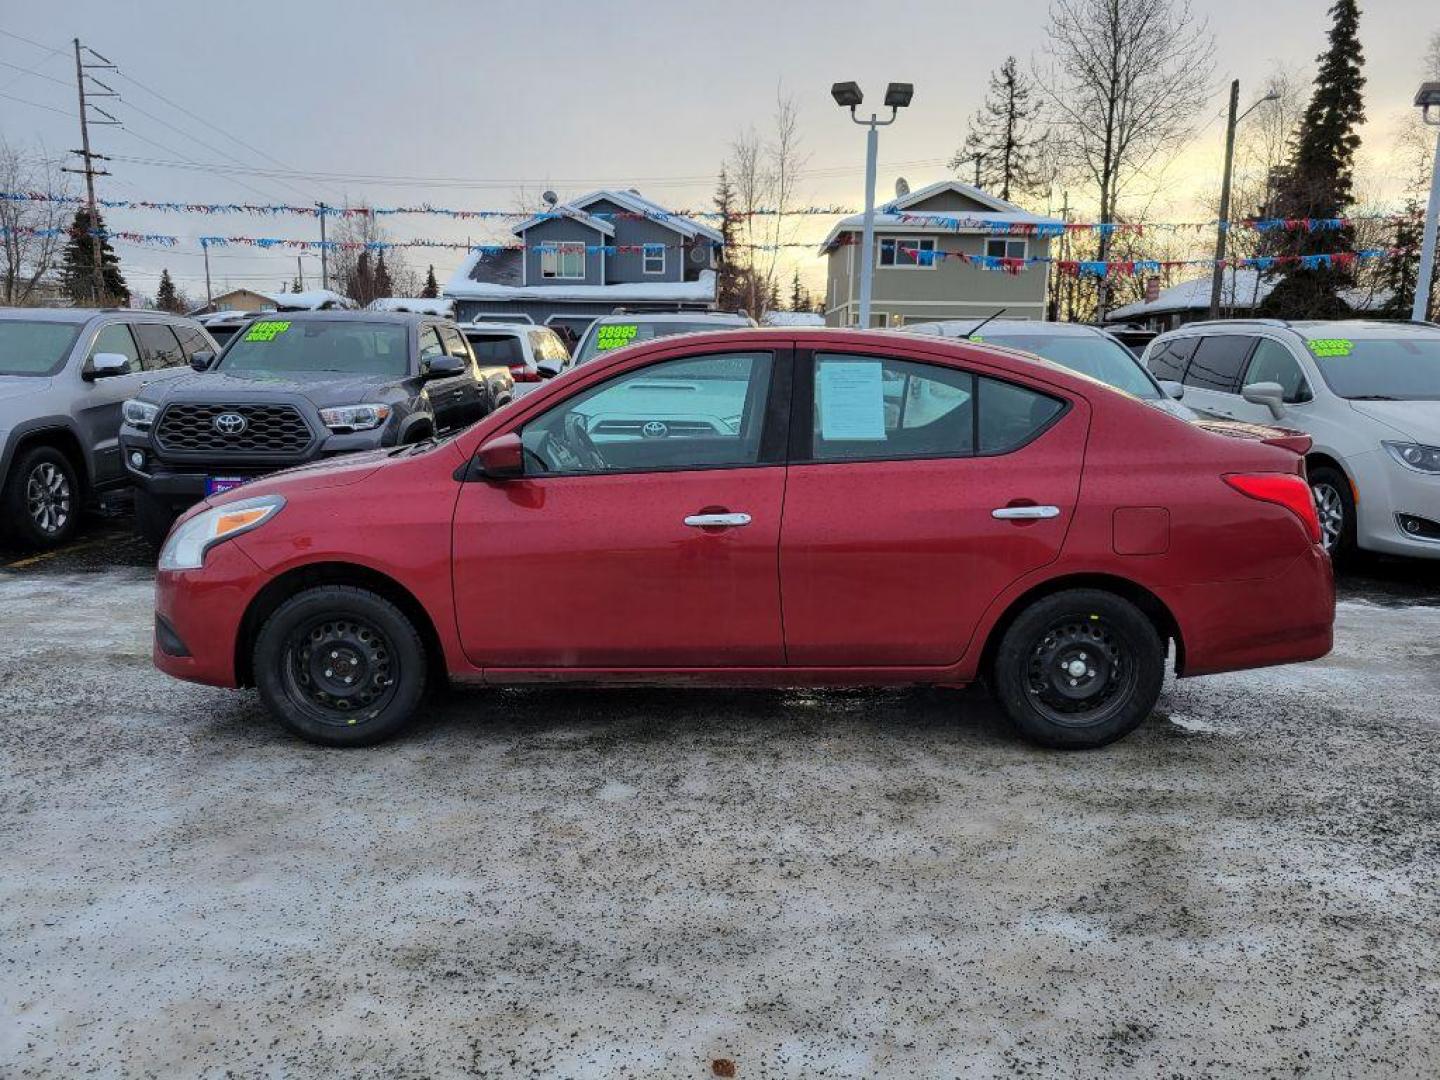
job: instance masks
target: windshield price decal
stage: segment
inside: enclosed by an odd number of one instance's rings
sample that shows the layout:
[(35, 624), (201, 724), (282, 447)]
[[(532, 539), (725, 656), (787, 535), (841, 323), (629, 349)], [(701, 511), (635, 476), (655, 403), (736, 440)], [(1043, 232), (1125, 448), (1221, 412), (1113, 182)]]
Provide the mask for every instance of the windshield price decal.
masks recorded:
[(1316, 357), (1344, 357), (1350, 355), (1353, 350), (1354, 342), (1348, 339), (1314, 339), (1309, 342), (1309, 348)]
[(597, 350), (604, 351), (619, 348), (628, 344), (636, 337), (639, 327), (635, 324), (624, 324), (622, 325), (606, 325), (599, 328), (597, 334)]
[(245, 336), (245, 341), (255, 341), (264, 342), (272, 340), (289, 329), (292, 324), (288, 321), (260, 321), (253, 324)]

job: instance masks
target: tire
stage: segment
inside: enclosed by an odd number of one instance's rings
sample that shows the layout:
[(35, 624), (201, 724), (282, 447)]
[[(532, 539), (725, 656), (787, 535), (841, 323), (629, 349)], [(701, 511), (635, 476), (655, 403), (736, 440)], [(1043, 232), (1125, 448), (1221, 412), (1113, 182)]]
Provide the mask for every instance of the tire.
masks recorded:
[(1074, 589), (1043, 597), (1024, 609), (1007, 629), (996, 652), (992, 674), (994, 693), (1022, 736), (1037, 745), (1060, 749), (1089, 749), (1103, 746), (1128, 734), (1147, 718), (1157, 701), (1164, 678), (1165, 645), (1148, 618), (1131, 603), (1112, 593), (1094, 589)]
[(28, 548), (52, 548), (67, 542), (77, 530), (81, 504), (81, 492), (74, 467), (64, 453), (55, 447), (42, 445), (21, 452), (14, 461), (0, 501), (11, 538)]
[(426, 687), (426, 652), (421, 636), (409, 618), (388, 600), (365, 589), (331, 584), (307, 589), (284, 602), (266, 621), (257, 636), (253, 654), (255, 681), (263, 702), (285, 727), (307, 741), (333, 747), (369, 746), (383, 741), (401, 731), (412, 719)]
[(156, 499), (144, 491), (137, 488), (134, 493), (134, 513), (135, 531), (146, 543), (157, 550), (162, 546), (178, 515), (166, 504)]
[(1337, 469), (1327, 466), (1319, 466), (1309, 472), (1309, 480), (1319, 516), (1323, 535), (1322, 543), (1335, 565), (1343, 564), (1353, 560), (1357, 550), (1356, 537), (1356, 510), (1351, 486), (1347, 477)]

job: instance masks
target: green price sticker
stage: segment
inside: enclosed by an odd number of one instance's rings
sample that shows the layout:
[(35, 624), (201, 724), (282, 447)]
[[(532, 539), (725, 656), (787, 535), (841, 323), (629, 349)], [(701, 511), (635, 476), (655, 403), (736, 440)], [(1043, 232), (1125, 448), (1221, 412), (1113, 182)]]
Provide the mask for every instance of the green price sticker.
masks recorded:
[(1350, 355), (1354, 347), (1353, 341), (1346, 339), (1314, 339), (1309, 342), (1309, 348), (1316, 357), (1344, 357)]
[(628, 344), (637, 336), (639, 328), (637, 324), (617, 324), (601, 326), (598, 330), (596, 344), (598, 352), (619, 348)]
[(287, 331), (292, 324), (288, 321), (275, 321), (259, 321), (253, 324), (245, 336), (246, 341), (268, 342)]

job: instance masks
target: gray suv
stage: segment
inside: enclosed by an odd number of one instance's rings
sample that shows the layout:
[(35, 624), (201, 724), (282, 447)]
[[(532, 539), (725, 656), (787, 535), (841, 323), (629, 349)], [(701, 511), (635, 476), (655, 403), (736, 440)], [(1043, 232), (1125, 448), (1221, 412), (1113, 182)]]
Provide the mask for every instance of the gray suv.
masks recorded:
[(11, 541), (34, 548), (60, 545), (74, 533), (84, 503), (131, 482), (121, 460), (118, 440), (123, 402), (146, 387), (189, 372), (190, 357), (217, 349), (209, 335), (194, 321), (154, 311), (76, 309), (0, 309), (0, 523)]

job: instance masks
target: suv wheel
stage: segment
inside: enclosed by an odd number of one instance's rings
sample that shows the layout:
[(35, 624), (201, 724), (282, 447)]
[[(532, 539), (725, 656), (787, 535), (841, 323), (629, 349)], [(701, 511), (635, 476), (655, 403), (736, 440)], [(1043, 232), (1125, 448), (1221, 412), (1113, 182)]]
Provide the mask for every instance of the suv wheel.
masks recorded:
[(0, 501), (13, 538), (30, 547), (54, 547), (67, 541), (74, 533), (78, 523), (80, 494), (74, 468), (63, 452), (52, 446), (39, 446), (21, 453), (14, 464)]
[(1353, 554), (1355, 549), (1356, 517), (1353, 495), (1347, 478), (1335, 468), (1320, 466), (1309, 472), (1309, 479), (1322, 531), (1322, 545), (1335, 562), (1342, 562)]
[(1102, 746), (1126, 735), (1144, 721), (1156, 704), (1164, 677), (1165, 652), (1163, 642), (1148, 618), (1129, 602), (1111, 593), (1090, 589), (1073, 589), (1042, 598), (1020, 613), (1002, 638), (994, 663), (993, 682), (999, 700), (1024, 738), (1052, 748), (1085, 749)]
[(256, 685), (265, 704), (292, 732), (311, 742), (340, 747), (371, 745), (393, 736), (410, 722), (423, 694), (426, 680), (426, 656), (423, 642), (411, 620), (392, 603), (372, 592), (351, 586), (330, 585), (307, 589), (283, 603), (265, 623), (257, 636), (253, 658)]

